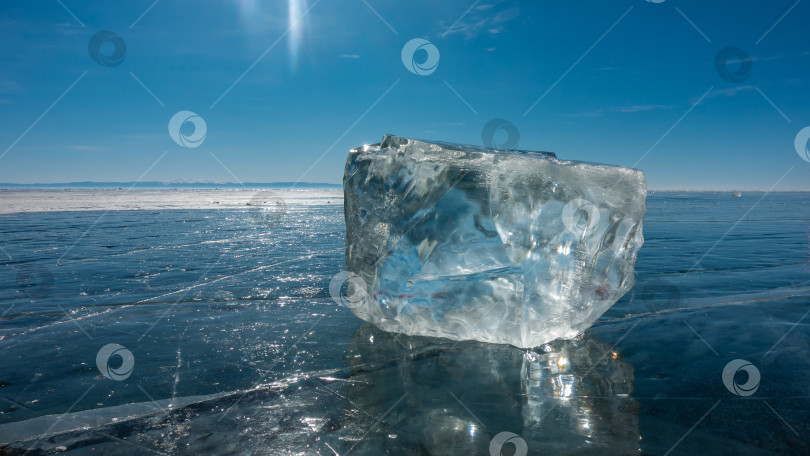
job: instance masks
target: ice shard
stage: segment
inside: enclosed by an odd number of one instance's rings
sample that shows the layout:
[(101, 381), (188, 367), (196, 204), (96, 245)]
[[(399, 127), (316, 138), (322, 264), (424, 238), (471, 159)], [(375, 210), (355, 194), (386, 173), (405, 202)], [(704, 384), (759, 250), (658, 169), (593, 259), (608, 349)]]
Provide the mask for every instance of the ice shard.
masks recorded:
[(359, 317), (389, 332), (509, 344), (526, 349), (557, 339), (571, 339), (589, 327), (634, 284), (634, 262), (643, 242), (642, 225), (646, 200), (645, 175), (637, 169), (557, 159), (553, 153), (494, 149), (416, 140), (387, 135), (379, 143), (350, 150), (344, 173), (348, 297), (345, 303)]

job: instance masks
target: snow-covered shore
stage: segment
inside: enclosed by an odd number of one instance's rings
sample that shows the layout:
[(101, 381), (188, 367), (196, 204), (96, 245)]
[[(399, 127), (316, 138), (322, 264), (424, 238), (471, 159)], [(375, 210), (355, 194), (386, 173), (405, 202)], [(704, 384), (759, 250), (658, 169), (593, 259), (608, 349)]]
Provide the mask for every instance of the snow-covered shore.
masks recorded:
[(215, 209), (219, 208), (234, 209), (246, 209), (256, 205), (280, 204), (291, 205), (302, 205), (343, 204), (343, 191), (339, 189), (164, 189), (123, 189), (0, 189), (0, 214), (27, 212), (133, 210), (170, 210)]

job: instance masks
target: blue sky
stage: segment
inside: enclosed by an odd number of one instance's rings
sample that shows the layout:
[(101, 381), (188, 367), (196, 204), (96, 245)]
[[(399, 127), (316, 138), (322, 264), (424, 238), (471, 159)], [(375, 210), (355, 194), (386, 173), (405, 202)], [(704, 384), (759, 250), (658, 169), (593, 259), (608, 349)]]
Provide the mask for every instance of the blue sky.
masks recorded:
[[(0, 155), (0, 182), (35, 183), (82, 181), (279, 181), (340, 182), (348, 149), (377, 141), (385, 134), (481, 145), (483, 126), (496, 117), (511, 122), (520, 133), (519, 149), (555, 151), (560, 158), (632, 166), (645, 170), (651, 189), (770, 189), (810, 189), (810, 164), (797, 154), (793, 139), (810, 123), (810, 30), (807, 26), (810, 1), (590, 1), (568, 2), (499, 0), (436, 1), (330, 0), (227, 1), (155, 0), (120, 2), (65, 0), (3, 1), (0, 7)], [(430, 41), (439, 52), (438, 64), (429, 75), (414, 74), (402, 63), (402, 47), (414, 37)], [(192, 148), (175, 143), (168, 131), (169, 120), (179, 111), (191, 111), (204, 120), (207, 135)], [(735, 81), (718, 73), (715, 62), (719, 51), (728, 46), (740, 47), (752, 68)], [(126, 44), (123, 61), (114, 67), (102, 59), (113, 52), (117, 40)], [(87, 47), (99, 31), (113, 32), (96, 53), (97, 64)], [(742, 63), (736, 56), (722, 66), (733, 76)], [(179, 137), (192, 135), (193, 128), (186, 122)], [(428, 53), (420, 49), (413, 58), (420, 64)], [(499, 130), (495, 141), (505, 141), (505, 130)]]

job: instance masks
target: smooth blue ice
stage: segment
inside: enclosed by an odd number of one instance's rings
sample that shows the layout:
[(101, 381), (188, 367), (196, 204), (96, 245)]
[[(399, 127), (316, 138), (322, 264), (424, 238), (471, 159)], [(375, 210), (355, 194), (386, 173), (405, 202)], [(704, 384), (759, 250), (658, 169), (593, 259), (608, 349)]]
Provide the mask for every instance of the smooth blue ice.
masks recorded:
[[(808, 399), (810, 321), (805, 316), (810, 305), (809, 243), (810, 192), (744, 192), (740, 198), (724, 192), (653, 192), (648, 195), (644, 226), (645, 243), (635, 266), (637, 284), (580, 337), (525, 350), (506, 345), (407, 336), (381, 331), (359, 320), (329, 295), (330, 280), (345, 267), (345, 226), (343, 198), (323, 198), (323, 205), (301, 205), (287, 198), (286, 214), (270, 224), (254, 216), (253, 206), (199, 210), (126, 210), (88, 211), (13, 213), (0, 216), (1, 247), (8, 253), (0, 268), (0, 453), (27, 454), (237, 454), (377, 456), (411, 454), (490, 456), (490, 441), (504, 430), (521, 436), (530, 455), (694, 454), (810, 454), (810, 410)], [(762, 370), (761, 387), (752, 397), (735, 396), (723, 383), (724, 365), (735, 359), (746, 359)], [(132, 375), (122, 382), (104, 377), (95, 364), (98, 350), (110, 342), (129, 348), (136, 358)], [(48, 201), (61, 208), (72, 190), (0, 190), (0, 201)], [(52, 273), (53, 285), (38, 289), (19, 282), (38, 268), (23, 268), (30, 263)], [(165, 191), (179, 201), (196, 200), (199, 190)], [(153, 190), (127, 191), (127, 199), (153, 202)], [(256, 193), (235, 188), (247, 202)], [(94, 199), (108, 198), (111, 190), (101, 189)], [(79, 235), (89, 234), (68, 251)]]
[(385, 330), (407, 334), (510, 344), (523, 348), (537, 346), (558, 338), (569, 339), (580, 334), (633, 286), (636, 255), (643, 242), (642, 227), (646, 198), (645, 175), (637, 169), (560, 160), (551, 153), (498, 150), (421, 141), (388, 135), (378, 144), (360, 147), (349, 152), (344, 175), (347, 269), (361, 278), (350, 283), (353, 313)]

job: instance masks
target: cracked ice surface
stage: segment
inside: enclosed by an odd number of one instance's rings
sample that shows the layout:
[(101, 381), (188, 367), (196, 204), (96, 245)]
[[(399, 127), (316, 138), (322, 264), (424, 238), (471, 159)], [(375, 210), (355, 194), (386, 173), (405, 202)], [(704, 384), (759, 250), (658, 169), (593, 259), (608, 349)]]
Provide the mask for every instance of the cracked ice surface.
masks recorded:
[(421, 141), (386, 135), (380, 143), (351, 150), (344, 173), (345, 213), (347, 233), (346, 263), (349, 273), (358, 275), (349, 282), (350, 308), (357, 316), (385, 330), (407, 334), (511, 344), (520, 347), (533, 347), (558, 338), (571, 339), (584, 331), (633, 286), (635, 257), (643, 242), (642, 225), (646, 199), (645, 175), (636, 169), (556, 159), (553, 153), (499, 150)]

